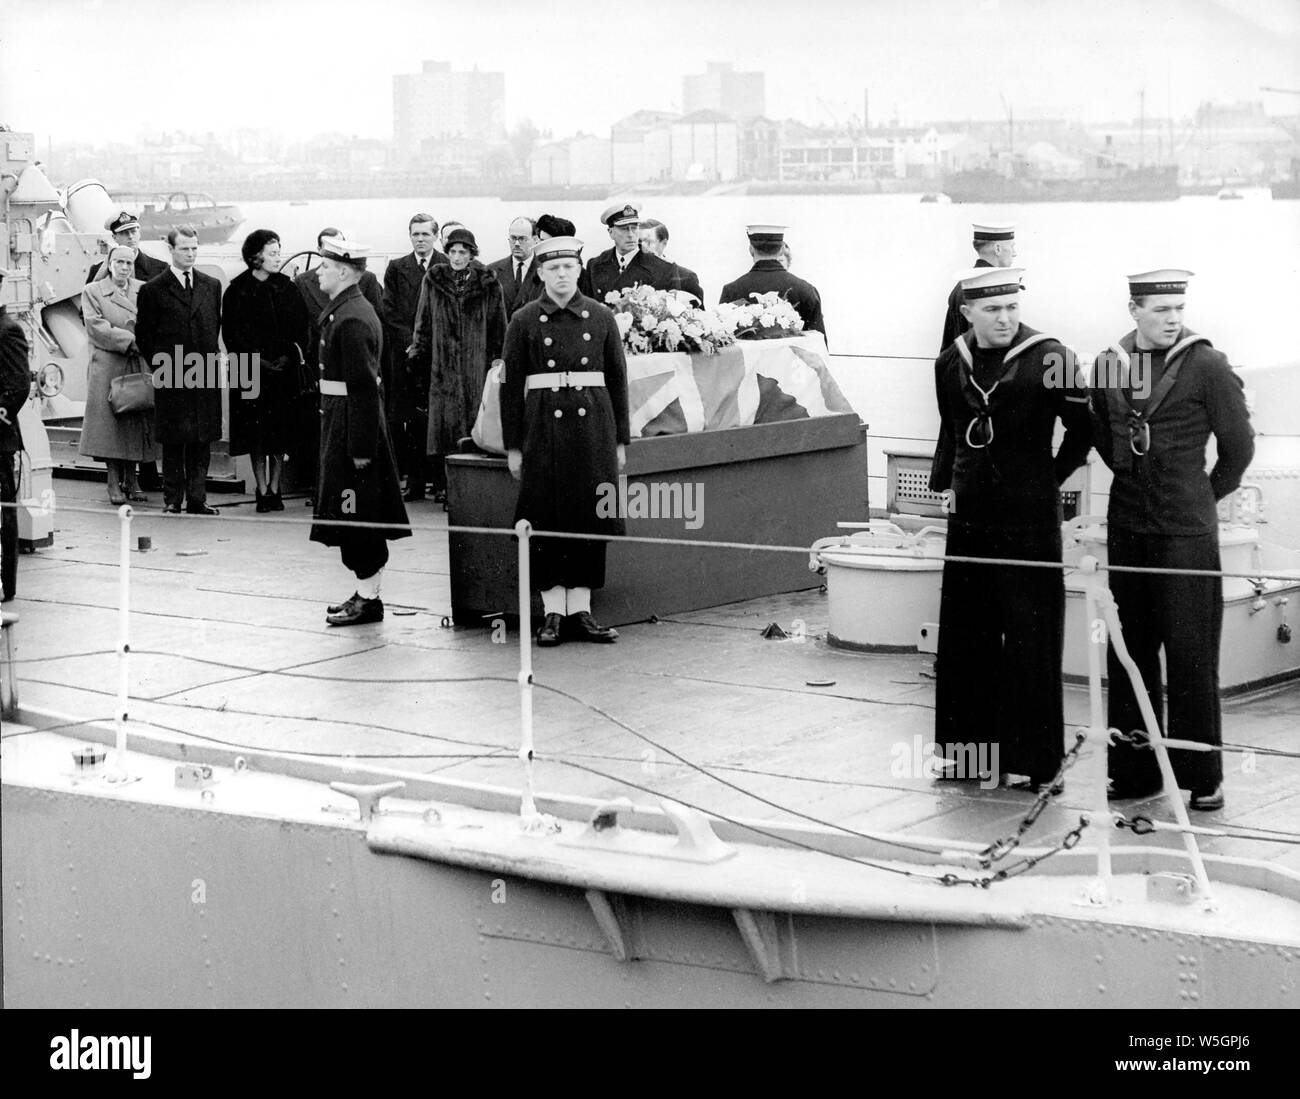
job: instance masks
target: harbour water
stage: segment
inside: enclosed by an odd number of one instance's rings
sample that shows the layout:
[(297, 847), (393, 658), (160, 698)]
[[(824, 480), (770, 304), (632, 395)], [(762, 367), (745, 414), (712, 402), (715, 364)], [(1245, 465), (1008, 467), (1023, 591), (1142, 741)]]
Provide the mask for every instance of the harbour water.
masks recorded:
[[(1220, 202), (1210, 195), (1160, 203), (1031, 204), (1014, 207), (922, 203), (912, 194), (851, 196), (670, 197), (642, 199), (643, 211), (671, 228), (668, 256), (697, 272), (711, 306), (724, 285), (749, 268), (744, 226), (751, 222), (787, 223), (795, 273), (816, 284), (822, 295), (831, 352), (871, 357), (835, 372), (842, 390), (876, 436), (933, 440), (937, 427), (930, 363), (939, 350), (944, 311), (955, 272), (973, 263), (969, 224), (974, 220), (1005, 220), (1017, 223), (1017, 263), (1026, 267), (1023, 321), (1059, 337), (1087, 358), (1130, 329), (1125, 273), (1160, 266), (1182, 266), (1197, 272), (1189, 292), (1188, 325), (1208, 337), (1238, 365), (1270, 365), (1298, 358), (1282, 328), (1300, 295), (1300, 201)], [(275, 228), (285, 240), (285, 253), (314, 247), (315, 235), (325, 225), (336, 225), (381, 252), (397, 255), (409, 250), (405, 229), (411, 213), (424, 209), (439, 220), (461, 220), (476, 233), (485, 263), (506, 254), (507, 222), (521, 214), (554, 213), (574, 221), (591, 257), (610, 245), (599, 220), (600, 203), (545, 202), (532, 206), (484, 198), (436, 199), (414, 198), (241, 204), (246, 218), (235, 239), (257, 227)], [(871, 446), (872, 503), (883, 504), (883, 446), (910, 444), (880, 437)]]

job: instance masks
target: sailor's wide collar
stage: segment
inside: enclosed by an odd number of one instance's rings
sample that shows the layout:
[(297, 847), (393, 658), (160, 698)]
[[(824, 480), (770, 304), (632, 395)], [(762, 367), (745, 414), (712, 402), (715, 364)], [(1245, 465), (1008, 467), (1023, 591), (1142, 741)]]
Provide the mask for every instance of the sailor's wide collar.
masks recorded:
[[(1213, 346), (1209, 338), (1195, 333), (1185, 327), (1181, 331), (1178, 338), (1165, 354), (1166, 367), (1171, 364), (1195, 344), (1203, 343), (1211, 347)], [(1136, 344), (1137, 332), (1135, 328), (1107, 349), (1113, 351), (1126, 371), (1130, 365), (1131, 356), (1138, 350)], [(1142, 349), (1147, 352), (1156, 349)]]

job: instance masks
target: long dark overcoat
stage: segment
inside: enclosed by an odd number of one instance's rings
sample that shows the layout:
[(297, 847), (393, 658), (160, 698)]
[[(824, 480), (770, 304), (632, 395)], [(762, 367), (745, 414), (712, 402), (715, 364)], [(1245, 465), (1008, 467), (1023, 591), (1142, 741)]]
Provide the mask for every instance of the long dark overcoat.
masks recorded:
[[(380, 385), (382, 330), (378, 315), (355, 284), (330, 301), (316, 322), (321, 333), (318, 351), (322, 381), (346, 384), (346, 395), (321, 394), (321, 435), (318, 479), (314, 518), (395, 524), (377, 533), (390, 541), (410, 535), (396, 465), (381, 404)], [(311, 529), (310, 540), (333, 546), (343, 546), (350, 540), (350, 529), (316, 524)], [(355, 458), (370, 458), (370, 464), (363, 470), (355, 469)]]
[[(612, 311), (580, 293), (562, 308), (547, 293), (523, 307), (509, 323), (504, 356), (506, 367), (500, 400), (505, 448), (522, 450), (522, 475), (515, 519), (528, 519), (536, 529), (616, 535), (626, 533), (623, 518), (596, 506), (618, 482), (616, 445), (630, 443), (626, 366), (622, 342)], [(604, 581), (604, 543), (592, 544), (595, 554), (567, 553), (572, 570), (534, 573), (534, 586), (543, 590), (551, 585), (601, 587)], [(605, 386), (526, 389), (528, 375), (603, 371)], [(576, 548), (586, 543), (564, 542), (560, 548)]]
[(648, 285), (657, 290), (691, 289), (682, 285), (682, 277), (676, 265), (650, 253), (637, 252), (625, 268), (620, 270), (615, 248), (611, 248), (590, 259), (586, 268), (590, 289), (579, 288), (603, 305), (607, 292), (630, 288), (636, 285)]
[[(155, 439), (165, 445), (211, 442), (222, 438), (222, 401), (218, 373), (207, 365), (217, 360), (221, 315), (221, 288), (219, 280), (194, 270), (192, 292), (188, 295), (170, 267), (140, 287), (137, 303), (136, 341), (147, 367), (158, 377), (159, 367), (166, 368), (168, 385), (159, 386), (155, 393)], [(196, 384), (182, 384), (181, 363), (172, 364), (177, 356), (185, 357), (196, 352), (204, 357), (203, 378)], [(165, 360), (155, 361), (158, 355), (166, 356)]]
[(299, 396), (299, 364), (306, 351), (308, 316), (299, 290), (287, 276), (275, 272), (262, 282), (249, 270), (233, 278), (223, 297), (222, 332), (227, 352), (233, 355), (258, 356), (256, 378), (246, 368), (232, 373), (230, 387), (230, 454), (241, 455), (256, 449), (265, 454), (286, 454), (293, 444), (292, 406)]
[(429, 373), (429, 416), (427, 454), (455, 453), (460, 439), (469, 435), (478, 413), (486, 374), (493, 360), (501, 358), (506, 334), (506, 315), (501, 288), (494, 275), (484, 267), (467, 267), (459, 280), (450, 265), (433, 265), (424, 279), (413, 338), (412, 369)]

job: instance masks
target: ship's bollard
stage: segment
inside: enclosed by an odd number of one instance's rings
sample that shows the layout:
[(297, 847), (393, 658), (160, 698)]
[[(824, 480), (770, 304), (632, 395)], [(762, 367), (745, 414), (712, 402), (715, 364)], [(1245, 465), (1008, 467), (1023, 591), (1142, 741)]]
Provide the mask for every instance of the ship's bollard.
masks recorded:
[(1101, 680), (1106, 641), (1105, 623), (1100, 619), (1098, 593), (1103, 586), (1097, 558), (1089, 555), (1082, 559), (1080, 567), (1086, 578), (1085, 596), (1086, 614), (1085, 619), (1089, 633), (1088, 650), (1090, 721), (1087, 733), (1095, 754), (1093, 761), (1094, 776), (1093, 795), (1096, 821), (1101, 827), (1095, 829), (1098, 877), (1087, 897), (1090, 904), (1109, 907), (1113, 902), (1111, 851), (1111, 812), (1108, 804), (1107, 789), (1109, 732), (1104, 713)]
[(117, 646), (119, 667), (119, 676), (116, 721), (116, 749), (115, 766), (121, 773), (126, 771), (127, 731), (129, 688), (129, 654), (131, 526), (133, 510), (129, 504), (124, 504), (118, 510), (120, 525), (119, 568), (119, 637)]

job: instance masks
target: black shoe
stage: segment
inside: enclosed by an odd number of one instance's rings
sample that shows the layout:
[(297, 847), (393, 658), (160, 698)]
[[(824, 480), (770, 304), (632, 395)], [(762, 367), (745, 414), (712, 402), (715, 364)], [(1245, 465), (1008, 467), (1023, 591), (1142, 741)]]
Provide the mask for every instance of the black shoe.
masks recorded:
[(331, 626), (348, 626), (382, 621), (384, 617), (384, 606), (380, 599), (365, 599), (358, 596), (351, 601), (350, 605), (344, 605), (339, 612), (327, 615), (327, 623)]
[(279, 491), (268, 494), (268, 510), (277, 512), (285, 510), (281, 494)]
[(423, 486), (408, 488), (403, 495), (404, 502), (415, 502), (424, 500), (427, 497)]
[(564, 623), (564, 617), (558, 614), (547, 614), (543, 626), (537, 634), (537, 643), (539, 647), (551, 647), (560, 645), (563, 640), (562, 634)]
[(186, 510), (186, 514), (197, 515), (215, 516), (220, 514), (219, 510), (204, 504), (198, 505), (187, 505)]
[(1209, 790), (1192, 791), (1189, 805), (1191, 809), (1202, 811), (1215, 811), (1223, 809), (1225, 802), (1223, 787), (1221, 781), (1217, 786)]
[(564, 620), (564, 625), (570, 636), (576, 639), (600, 643), (608, 643), (616, 641), (618, 637), (617, 631), (613, 628), (601, 626), (592, 619), (589, 612), (582, 612), (568, 616)]
[(169, 504), (164, 506), (163, 511), (164, 514), (179, 514), (181, 510), (180, 506), (175, 504)]
[(327, 606), (327, 617), (331, 615), (335, 615), (351, 609), (354, 603), (361, 599), (358, 593), (354, 593), (351, 597), (341, 603)]
[(447, 500), (447, 493), (446, 489), (439, 489), (433, 493), (433, 500), (436, 502), (445, 504)]
[(255, 493), (256, 498), (255, 509), (256, 513), (264, 513), (270, 510), (269, 496), (257, 490)]

